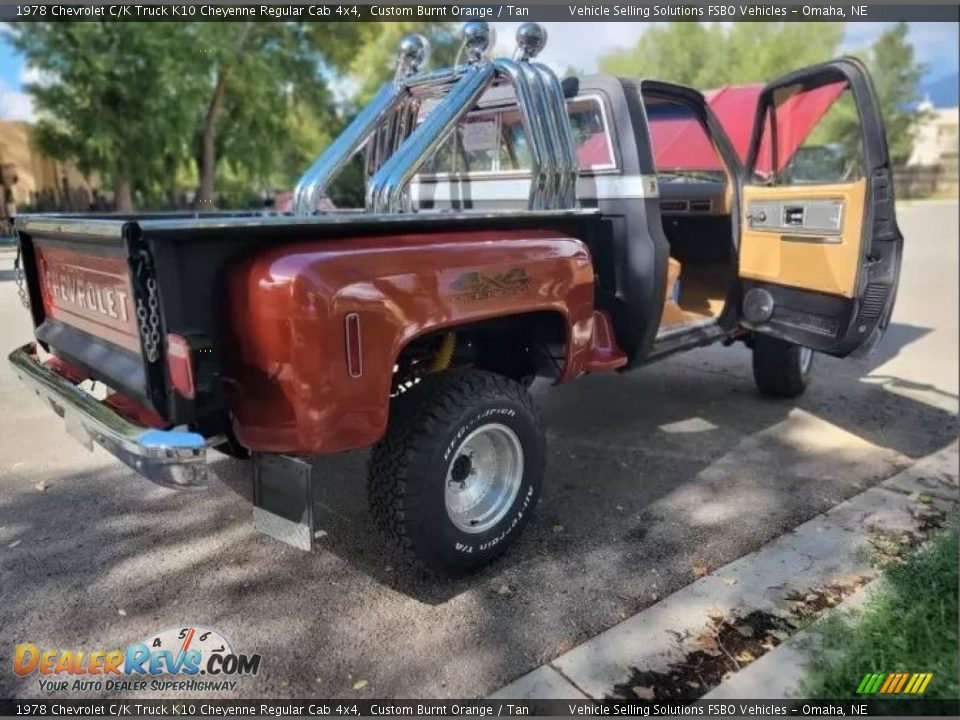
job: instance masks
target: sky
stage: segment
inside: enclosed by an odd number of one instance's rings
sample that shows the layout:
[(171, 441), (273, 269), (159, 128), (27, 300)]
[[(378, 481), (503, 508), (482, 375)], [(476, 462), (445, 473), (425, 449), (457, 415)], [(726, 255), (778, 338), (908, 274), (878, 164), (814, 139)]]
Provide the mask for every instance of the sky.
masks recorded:
[[(572, 66), (588, 73), (597, 71), (597, 58), (613, 49), (634, 46), (648, 25), (641, 23), (612, 22), (608, 23), (589, 23), (590, 41), (584, 43), (582, 23), (543, 23), (548, 31), (549, 41), (540, 59), (560, 73)], [(927, 72), (922, 84), (930, 84), (958, 73), (958, 25), (947, 23), (909, 23), (909, 36), (919, 60), (927, 64)], [(29, 97), (23, 91), (23, 84), (31, 79), (32, 71), (15, 52), (0, 31), (0, 117), (15, 119), (31, 119), (33, 114)], [(890, 23), (847, 23), (842, 50), (851, 50), (868, 46)], [(509, 46), (518, 23), (497, 23), (496, 28), (499, 38), (499, 46)]]

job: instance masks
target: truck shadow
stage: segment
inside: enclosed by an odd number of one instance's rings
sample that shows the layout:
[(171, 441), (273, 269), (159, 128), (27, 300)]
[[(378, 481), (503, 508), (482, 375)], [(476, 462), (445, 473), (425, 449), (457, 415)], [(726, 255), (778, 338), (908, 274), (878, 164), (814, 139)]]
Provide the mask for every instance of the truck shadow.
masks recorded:
[[(695, 503), (702, 513), (714, 513), (721, 524), (731, 522), (724, 500), (765, 508), (766, 516), (749, 534), (750, 542), (769, 539), (892, 474), (912, 460), (944, 447), (958, 432), (957, 414), (907, 396), (897, 391), (936, 393), (945, 405), (956, 407), (956, 395), (884, 375), (865, 377), (929, 331), (924, 328), (894, 324), (876, 353), (867, 362), (818, 357), (814, 380), (806, 395), (796, 400), (762, 399), (753, 387), (748, 352), (743, 348), (710, 348), (679, 356), (623, 376), (597, 375), (555, 389), (539, 382), (533, 389), (548, 429), (548, 468), (540, 504), (521, 540), (505, 557), (476, 574), (457, 580), (435, 579), (403, 565), (380, 538), (367, 512), (365, 496), (366, 451), (315, 459), (316, 515), (324, 536), (318, 540), (319, 551), (333, 553), (369, 577), (421, 602), (437, 606), (474, 587), (509, 594), (509, 578), (522, 570), (550, 565), (589, 576), (592, 570), (579, 564), (594, 554), (615, 555), (624, 543), (635, 546), (658, 520), (658, 503), (701, 485), (717, 465), (734, 467), (724, 482), (714, 481)], [(226, 485), (249, 500), (249, 478), (233, 469), (222, 476)], [(734, 538), (715, 562), (733, 560), (740, 545)], [(661, 556), (667, 545), (646, 549), (650, 557)], [(694, 507), (683, 526), (695, 532)]]

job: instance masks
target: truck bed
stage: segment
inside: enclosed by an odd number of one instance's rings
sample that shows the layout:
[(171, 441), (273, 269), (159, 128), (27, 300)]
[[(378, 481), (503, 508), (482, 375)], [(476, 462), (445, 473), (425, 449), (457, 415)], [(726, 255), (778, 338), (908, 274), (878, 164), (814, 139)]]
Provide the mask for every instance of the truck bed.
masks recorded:
[[(189, 425), (210, 436), (223, 432), (227, 402), (222, 373), (222, 360), (230, 351), (226, 282), (229, 268), (261, 250), (283, 244), (419, 234), (428, 242), (432, 233), (504, 231), (534, 228), (556, 231), (591, 242), (604, 235), (605, 222), (595, 210), (501, 212), (497, 213), (460, 212), (406, 215), (341, 212), (310, 216), (255, 212), (203, 214), (81, 215), (57, 214), (22, 216), (17, 222), (36, 336), (43, 349), (159, 416), (171, 426)], [(192, 401), (170, 391), (163, 339), (169, 332), (191, 338), (197, 394)], [(154, 349), (145, 345), (144, 317), (149, 315), (151, 287), (155, 287), (157, 339)]]

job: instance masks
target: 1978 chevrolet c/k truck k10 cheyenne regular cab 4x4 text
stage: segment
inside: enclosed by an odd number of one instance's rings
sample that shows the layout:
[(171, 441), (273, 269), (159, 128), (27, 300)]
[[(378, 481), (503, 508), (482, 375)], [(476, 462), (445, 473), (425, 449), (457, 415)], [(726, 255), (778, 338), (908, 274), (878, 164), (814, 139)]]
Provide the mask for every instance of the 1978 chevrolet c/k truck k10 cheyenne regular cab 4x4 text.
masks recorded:
[[(18, 376), (65, 418), (68, 429), (88, 445), (99, 444), (142, 475), (171, 487), (203, 484), (207, 449), (252, 456), (255, 524), (274, 536), (308, 549), (314, 539), (311, 466), (304, 457), (372, 446), (367, 492), (375, 522), (405, 555), (439, 572), (462, 573), (487, 562), (514, 542), (537, 502), (544, 473), (544, 436), (526, 388), (537, 375), (566, 383), (586, 373), (627, 371), (677, 351), (716, 342), (744, 341), (753, 349), (753, 372), (762, 393), (791, 397), (804, 391), (815, 351), (842, 357), (875, 346), (890, 319), (902, 253), (885, 134), (871, 82), (861, 63), (847, 58), (796, 71), (767, 85), (702, 92), (663, 82), (604, 76), (559, 79), (535, 59), (547, 37), (533, 22), (519, 28), (515, 58), (488, 59), (488, 25), (477, 21), (464, 26), (464, 62), (446, 70), (422, 71), (425, 41), (412, 35), (401, 44), (396, 73), (297, 184), (294, 213), (104, 216), (28, 216), (18, 220), (23, 285), (37, 339), (9, 356)], [(332, 178), (359, 152), (367, 170), (365, 208), (317, 211)], [(832, 131), (831, 110), (845, 104), (846, 134)], [(105, 398), (90, 393), (91, 380), (110, 389)]]

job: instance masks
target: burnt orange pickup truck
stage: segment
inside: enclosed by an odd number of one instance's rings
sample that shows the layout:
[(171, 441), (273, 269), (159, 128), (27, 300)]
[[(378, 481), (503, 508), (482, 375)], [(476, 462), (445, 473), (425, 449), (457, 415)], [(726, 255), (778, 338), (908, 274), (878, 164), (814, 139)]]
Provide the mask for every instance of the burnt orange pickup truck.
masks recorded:
[[(705, 93), (664, 82), (600, 75), (561, 80), (535, 59), (547, 37), (537, 24), (521, 25), (513, 58), (488, 59), (489, 29), (484, 22), (465, 25), (462, 64), (426, 72), (424, 40), (412, 35), (402, 42), (395, 75), (300, 179), (291, 213), (104, 216), (40, 215), (18, 219), (22, 289), (35, 326), (36, 342), (13, 351), (9, 358), (19, 378), (66, 420), (67, 429), (89, 446), (98, 444), (148, 479), (173, 487), (203, 484), (210, 449), (252, 459), (255, 524), (270, 535), (309, 550), (314, 536), (312, 466), (303, 458), (373, 446), (368, 479), (369, 503), (377, 524), (405, 556), (441, 573), (461, 573), (481, 566), (514, 543), (538, 501), (544, 475), (544, 433), (526, 388), (538, 375), (563, 384), (588, 373), (629, 371), (673, 353), (716, 342), (744, 342), (753, 349), (753, 372), (761, 393), (791, 397), (804, 392), (816, 352), (841, 357), (873, 348), (889, 323), (902, 254), (886, 139), (871, 81), (858, 60), (842, 59), (794, 72), (765, 86), (723, 88)], [(366, 167), (365, 207), (330, 210), (328, 183), (359, 153)], [(92, 380), (109, 392), (91, 393)]]

